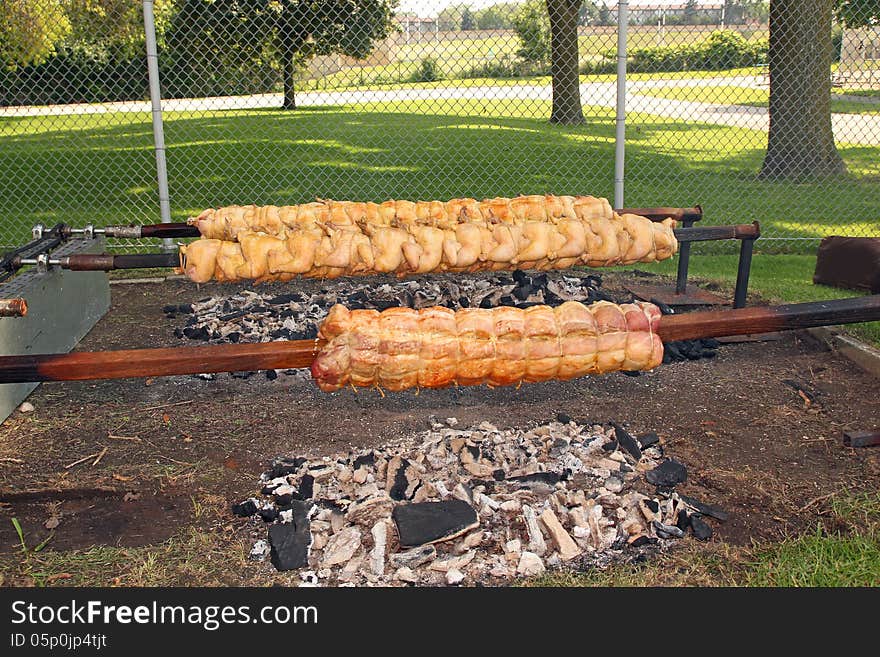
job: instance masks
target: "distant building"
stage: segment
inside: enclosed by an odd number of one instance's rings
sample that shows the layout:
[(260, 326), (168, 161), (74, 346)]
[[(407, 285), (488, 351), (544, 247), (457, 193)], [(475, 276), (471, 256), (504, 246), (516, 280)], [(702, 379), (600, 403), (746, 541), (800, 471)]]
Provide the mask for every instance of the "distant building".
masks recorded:
[(437, 17), (420, 17), (414, 14), (405, 14), (396, 14), (395, 19), (403, 34), (407, 36), (414, 35), (433, 34), (439, 30), (439, 25)]

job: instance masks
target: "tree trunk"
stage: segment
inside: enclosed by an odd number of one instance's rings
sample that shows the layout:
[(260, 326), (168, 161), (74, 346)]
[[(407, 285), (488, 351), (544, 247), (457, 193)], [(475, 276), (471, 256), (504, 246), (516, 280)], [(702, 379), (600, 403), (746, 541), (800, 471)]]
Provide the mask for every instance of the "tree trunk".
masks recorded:
[(297, 21), (299, 17), (295, 15), (299, 4), (288, 1), (283, 5), (279, 29), (280, 55), (282, 62), (283, 90), (284, 95), (282, 109), (289, 110), (296, 109), (295, 90), (295, 57), (297, 49), (296, 40)]
[(769, 69), (770, 73), (769, 130), (767, 152), (759, 175), (766, 179), (783, 178), (790, 179), (841, 174), (846, 172), (846, 167), (835, 146), (830, 115), (830, 67), (832, 54), (831, 21), (832, 0), (771, 0), (770, 9)]
[(578, 69), (578, 44), (577, 25), (579, 10), (583, 0), (546, 0), (550, 20), (551, 38), (552, 109), (550, 119), (551, 123), (570, 125), (585, 123), (581, 105)]
[(296, 109), (295, 91), (295, 74), (296, 70), (294, 62), (294, 54), (291, 52), (286, 52), (282, 54), (284, 59), (283, 66), (283, 88), (284, 96), (282, 109), (288, 110), (292, 110)]

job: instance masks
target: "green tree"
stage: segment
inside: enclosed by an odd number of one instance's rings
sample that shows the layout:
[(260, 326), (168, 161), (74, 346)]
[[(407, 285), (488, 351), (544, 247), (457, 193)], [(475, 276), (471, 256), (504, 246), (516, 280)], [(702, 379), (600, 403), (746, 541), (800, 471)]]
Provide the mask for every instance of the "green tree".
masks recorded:
[(586, 26), (598, 24), (599, 8), (592, 0), (585, 0), (581, 6), (578, 17), (578, 26)]
[(552, 105), (550, 122), (567, 125), (583, 124), (585, 120), (583, 114), (580, 97), (579, 76), (578, 40), (577, 27), (579, 10), (583, 0), (546, 0), (551, 36)]
[(462, 31), (471, 31), (477, 29), (477, 24), (474, 16), (469, 7), (465, 7), (462, 12), (461, 17), (461, 22), (460, 26)]
[(687, 25), (693, 25), (697, 23), (698, 5), (697, 0), (688, 0), (685, 6), (683, 16), (683, 23)]
[(598, 11), (597, 20), (597, 24), (601, 26), (608, 26), (614, 24), (614, 23), (610, 8), (603, 2)]
[(392, 21), (393, 12), (398, 0), (280, 0), (281, 4), (277, 31), (276, 46), (282, 63), (284, 92), (283, 109), (292, 109), (296, 108), (295, 95), (295, 71), (314, 56), (339, 53), (360, 59), (367, 57), (374, 48), (377, 42), (387, 37), (394, 28)]
[(22, 66), (42, 63), (54, 54), (56, 45), (70, 32), (70, 24), (59, 0), (42, 0), (36, 3), (32, 0), (1, 0), (0, 5), (0, 64), (12, 69)]
[(760, 173), (762, 178), (798, 178), (841, 174), (847, 170), (836, 148), (832, 130), (830, 107), (832, 45), (831, 28), (833, 0), (773, 0), (770, 5), (769, 24), (769, 50), (768, 54), (770, 83), (768, 147)]
[[(86, 49), (93, 53), (109, 55), (117, 59), (130, 59), (143, 54), (145, 41), (142, 3), (129, 0), (60, 0), (71, 27), (70, 33), (64, 43), (70, 47)], [(161, 40), (175, 8), (174, 0), (154, 0), (154, 13), (156, 24), (157, 37)]]
[(520, 42), (520, 47), (517, 51), (518, 56), (531, 63), (546, 63), (550, 56), (551, 46), (550, 23), (548, 14), (543, 0), (530, 0), (521, 6), (513, 21), (514, 29)]
[(514, 19), (520, 8), (520, 3), (514, 2), (508, 2), (495, 4), (475, 12), (478, 30), (491, 30), (512, 29), (514, 26)]
[(880, 20), (880, 0), (836, 0), (834, 14), (838, 21), (849, 28), (856, 28), (871, 25), (876, 25)]

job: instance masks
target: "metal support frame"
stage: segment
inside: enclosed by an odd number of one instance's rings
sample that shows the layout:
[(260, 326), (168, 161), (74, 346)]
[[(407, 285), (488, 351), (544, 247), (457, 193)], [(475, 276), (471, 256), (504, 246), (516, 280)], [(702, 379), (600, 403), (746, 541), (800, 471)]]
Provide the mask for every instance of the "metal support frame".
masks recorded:
[(746, 304), (752, 256), (756, 238), (748, 238), (741, 241), (733, 308), (743, 308)]

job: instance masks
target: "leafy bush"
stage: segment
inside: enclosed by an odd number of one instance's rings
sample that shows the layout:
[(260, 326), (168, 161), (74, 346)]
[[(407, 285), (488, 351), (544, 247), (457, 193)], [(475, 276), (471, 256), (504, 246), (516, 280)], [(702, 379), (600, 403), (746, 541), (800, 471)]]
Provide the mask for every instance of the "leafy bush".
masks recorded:
[[(711, 33), (705, 40), (692, 44), (634, 49), (628, 55), (627, 70), (634, 73), (647, 72), (666, 72), (700, 70), (720, 70), (761, 65), (767, 62), (768, 41), (750, 42), (736, 31), (719, 30)], [(615, 61), (617, 54), (615, 48), (603, 53), (604, 60)]]
[(517, 78), (549, 75), (549, 66), (544, 63), (535, 63), (512, 57), (508, 54), (465, 70), (457, 77), (464, 79), (481, 78)]
[(413, 82), (431, 82), (443, 79), (436, 60), (432, 57), (424, 57), (421, 61), (418, 70), (412, 75), (411, 80)]

